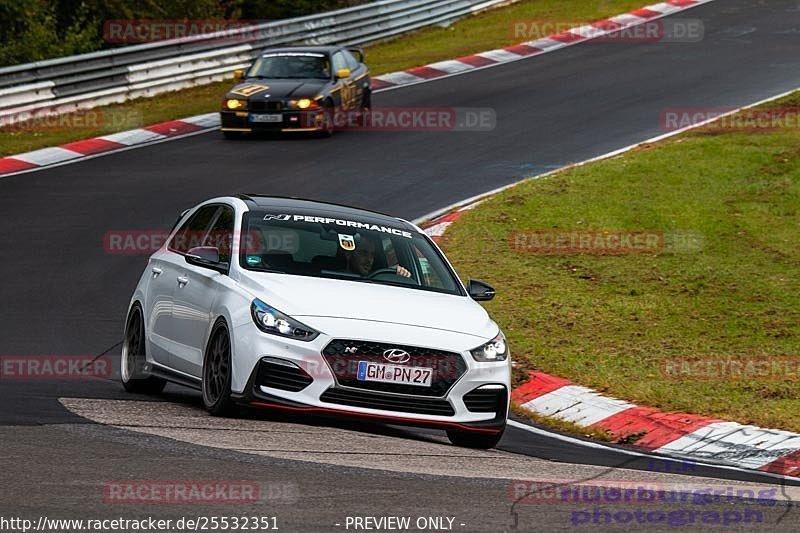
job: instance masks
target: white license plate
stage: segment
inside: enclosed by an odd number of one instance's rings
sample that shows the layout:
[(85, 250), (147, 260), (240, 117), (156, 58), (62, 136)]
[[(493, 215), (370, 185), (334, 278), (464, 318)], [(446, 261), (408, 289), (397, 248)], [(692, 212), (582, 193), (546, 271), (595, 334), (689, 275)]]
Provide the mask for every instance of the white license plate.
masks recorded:
[(357, 379), (360, 381), (368, 381), (411, 385), (427, 387), (431, 387), (433, 370), (432, 369), (423, 367), (415, 367), (360, 361), (358, 364), (358, 370)]
[(250, 122), (273, 123), (283, 122), (283, 116), (280, 114), (250, 114)]

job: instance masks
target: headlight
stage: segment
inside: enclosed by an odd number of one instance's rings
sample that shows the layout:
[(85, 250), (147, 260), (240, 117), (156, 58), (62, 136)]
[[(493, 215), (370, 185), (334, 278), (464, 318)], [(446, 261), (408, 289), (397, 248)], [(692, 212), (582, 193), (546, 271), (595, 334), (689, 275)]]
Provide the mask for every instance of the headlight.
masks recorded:
[(230, 110), (240, 109), (246, 107), (246, 102), (241, 100), (235, 99), (228, 99), (225, 103), (225, 107)]
[(313, 329), (271, 307), (260, 300), (256, 299), (251, 303), (251, 314), (254, 321), (258, 328), (267, 333), (303, 341), (310, 341), (317, 337), (320, 333)]
[(290, 101), (290, 106), (301, 109), (307, 109), (313, 107), (318, 107), (318, 102), (308, 99), (302, 99), (298, 100), (294, 100)]
[(501, 331), (495, 338), (485, 344), (470, 351), (474, 359), (479, 362), (505, 361), (508, 357), (508, 349), (505, 336)]

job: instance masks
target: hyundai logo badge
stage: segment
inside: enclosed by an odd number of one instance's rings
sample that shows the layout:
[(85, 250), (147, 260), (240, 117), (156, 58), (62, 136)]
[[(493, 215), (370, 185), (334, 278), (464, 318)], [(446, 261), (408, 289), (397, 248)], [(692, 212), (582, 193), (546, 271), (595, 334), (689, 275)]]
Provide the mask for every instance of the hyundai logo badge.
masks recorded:
[(408, 362), (411, 358), (410, 354), (405, 351), (398, 349), (390, 349), (383, 352), (383, 356), (388, 362), (398, 364), (402, 364)]

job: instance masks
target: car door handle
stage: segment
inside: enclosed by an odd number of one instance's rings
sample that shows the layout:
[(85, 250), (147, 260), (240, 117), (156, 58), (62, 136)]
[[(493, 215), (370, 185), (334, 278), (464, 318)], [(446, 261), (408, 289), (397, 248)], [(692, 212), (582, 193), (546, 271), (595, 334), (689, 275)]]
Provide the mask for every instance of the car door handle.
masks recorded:
[(152, 268), (153, 278), (155, 278), (162, 274), (163, 270), (162, 269), (157, 267), (154, 267)]
[(189, 281), (188, 277), (183, 276), (179, 276), (178, 278), (177, 276), (177, 282), (180, 288), (186, 285)]

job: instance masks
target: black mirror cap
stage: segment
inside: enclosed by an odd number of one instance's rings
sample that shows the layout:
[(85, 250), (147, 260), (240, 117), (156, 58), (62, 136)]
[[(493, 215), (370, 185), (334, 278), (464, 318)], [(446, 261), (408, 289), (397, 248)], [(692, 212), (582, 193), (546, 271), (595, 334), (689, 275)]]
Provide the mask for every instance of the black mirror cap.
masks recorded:
[(470, 279), (467, 288), (469, 296), (476, 301), (488, 301), (493, 299), (496, 293), (493, 287), (481, 281)]

